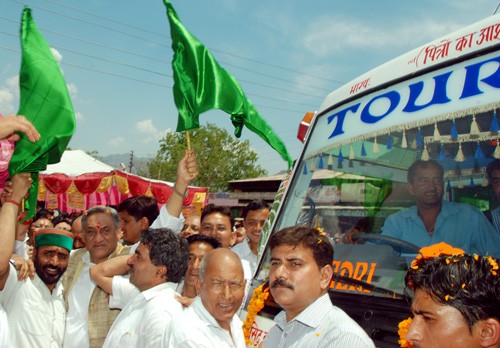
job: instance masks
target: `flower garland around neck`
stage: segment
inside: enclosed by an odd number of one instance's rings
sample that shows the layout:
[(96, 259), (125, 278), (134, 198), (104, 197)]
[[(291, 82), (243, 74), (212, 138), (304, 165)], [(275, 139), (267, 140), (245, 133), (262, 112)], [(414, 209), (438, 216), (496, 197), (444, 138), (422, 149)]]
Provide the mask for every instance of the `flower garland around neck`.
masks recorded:
[(269, 283), (265, 282), (255, 289), (252, 297), (247, 308), (248, 312), (246, 317), (243, 323), (243, 329), (245, 340), (246, 345), (252, 345), (253, 347), (253, 342), (250, 341), (250, 334), (251, 328), (257, 314), (261, 311), (265, 304), (265, 302), (269, 295)]

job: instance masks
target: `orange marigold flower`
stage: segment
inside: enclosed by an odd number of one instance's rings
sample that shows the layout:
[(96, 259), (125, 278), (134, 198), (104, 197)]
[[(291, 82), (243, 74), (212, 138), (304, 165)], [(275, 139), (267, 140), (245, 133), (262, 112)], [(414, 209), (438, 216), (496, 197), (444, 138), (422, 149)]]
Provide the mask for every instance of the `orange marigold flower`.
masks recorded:
[(412, 318), (410, 317), (398, 323), (398, 333), (399, 337), (398, 344), (402, 347), (413, 347), (413, 343), (407, 340), (406, 337), (407, 332), (412, 322)]

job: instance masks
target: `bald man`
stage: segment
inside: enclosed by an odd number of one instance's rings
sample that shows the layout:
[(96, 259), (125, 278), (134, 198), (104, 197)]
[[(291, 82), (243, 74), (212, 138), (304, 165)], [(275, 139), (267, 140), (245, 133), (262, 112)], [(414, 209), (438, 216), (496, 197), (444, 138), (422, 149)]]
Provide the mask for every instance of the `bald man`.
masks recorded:
[(240, 307), (244, 297), (245, 285), (242, 265), (239, 256), (225, 247), (213, 250), (206, 254), (200, 265), (199, 280), (197, 284), (199, 296), (195, 300), (191, 306), (184, 311), (178, 320), (171, 322), (163, 337), (163, 347), (196, 347), (200, 346), (217, 348), (226, 347), (232, 347), (241, 348), (246, 347), (242, 327), (242, 323), (236, 314)]

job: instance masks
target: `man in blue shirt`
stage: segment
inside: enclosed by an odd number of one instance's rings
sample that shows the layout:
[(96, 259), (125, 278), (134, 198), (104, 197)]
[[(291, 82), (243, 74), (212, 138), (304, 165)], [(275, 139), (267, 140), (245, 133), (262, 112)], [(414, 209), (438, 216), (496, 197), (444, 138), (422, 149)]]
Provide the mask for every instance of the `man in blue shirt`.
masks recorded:
[(418, 160), (408, 169), (408, 191), (414, 198), (416, 205), (393, 214), (387, 218), (382, 229), (382, 235), (393, 237), (412, 243), (419, 247), (426, 246), (443, 242), (462, 249), (467, 253), (476, 253), (482, 255), (500, 256), (500, 234), (496, 231), (482, 212), (469, 204), (449, 202), (443, 200), (444, 188), (444, 171), (440, 164), (433, 160), (426, 161)]

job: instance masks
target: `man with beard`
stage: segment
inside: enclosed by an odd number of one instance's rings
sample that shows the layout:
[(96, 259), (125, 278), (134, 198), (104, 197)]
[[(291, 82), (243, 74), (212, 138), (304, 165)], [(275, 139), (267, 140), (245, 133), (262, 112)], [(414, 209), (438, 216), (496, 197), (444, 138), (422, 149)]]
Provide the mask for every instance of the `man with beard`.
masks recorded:
[(66, 310), (63, 295), (63, 288), (60, 279), (68, 266), (69, 254), (73, 244), (73, 235), (68, 231), (52, 228), (38, 230), (34, 236), (34, 244), (33, 259), (36, 272), (34, 279), (18, 280), (15, 268), (11, 265), (8, 271), (8, 277), (0, 277), (0, 300), (6, 311), (9, 320), (11, 344), (12, 347), (61, 347), (64, 335)]
[(410, 166), (407, 174), (408, 190), (415, 200), (416, 205), (391, 215), (386, 219), (382, 231), (382, 235), (397, 238), (414, 244), (419, 247), (431, 245), (443, 242), (462, 249), (467, 253), (476, 253), (482, 255), (492, 255), (500, 258), (500, 237), (483, 213), (478, 209), (466, 203), (456, 203), (443, 200), (444, 188), (444, 169), (439, 163), (433, 160), (424, 161), (418, 160)]
[(295, 348), (306, 347), (373, 348), (374, 344), (360, 326), (341, 309), (333, 305), (327, 292), (332, 278), (333, 247), (325, 234), (315, 229), (302, 226), (286, 228), (275, 233), (270, 237), (269, 244), (271, 251), (271, 267), (269, 271), (270, 291), (274, 299), (284, 310), (274, 317), (276, 324), (269, 332), (264, 342), (264, 347), (280, 347)]

